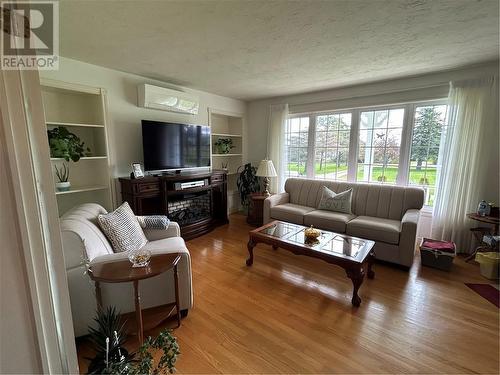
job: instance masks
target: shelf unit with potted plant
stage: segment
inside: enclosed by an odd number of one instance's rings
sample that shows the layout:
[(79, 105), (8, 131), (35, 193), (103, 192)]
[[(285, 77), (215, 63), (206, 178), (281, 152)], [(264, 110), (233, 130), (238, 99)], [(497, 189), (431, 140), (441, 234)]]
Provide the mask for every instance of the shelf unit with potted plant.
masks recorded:
[(244, 130), (244, 115), (209, 108), (209, 124), (211, 128), (212, 166), (215, 169), (223, 169), (227, 170), (228, 180), (228, 212), (231, 213), (238, 211), (240, 207), (238, 191), (236, 184), (238, 172), (238, 168), (244, 164), (245, 155)]
[[(56, 188), (56, 196), (60, 215), (78, 204), (90, 202), (97, 203), (109, 210), (114, 207), (114, 199), (110, 169), (110, 163), (108, 147), (108, 134), (106, 112), (106, 93), (104, 89), (52, 80), (42, 80), (42, 97), (49, 139), (50, 150)], [(59, 178), (55, 172), (65, 167), (69, 170), (68, 180), (70, 184), (69, 188), (58, 188)]]

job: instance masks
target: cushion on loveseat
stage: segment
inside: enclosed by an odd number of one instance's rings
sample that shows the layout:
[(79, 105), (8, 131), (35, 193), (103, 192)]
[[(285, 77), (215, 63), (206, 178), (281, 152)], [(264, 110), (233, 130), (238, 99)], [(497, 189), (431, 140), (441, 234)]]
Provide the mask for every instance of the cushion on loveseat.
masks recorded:
[(271, 208), (271, 217), (276, 220), (280, 220), (290, 222), (297, 224), (303, 224), (303, 218), (305, 214), (309, 212), (314, 210), (314, 208), (299, 205), (290, 203), (285, 203)]
[(374, 240), (392, 244), (399, 244), (399, 237), (401, 229), (401, 221), (397, 220), (378, 218), (380, 217), (362, 216), (358, 216), (347, 223), (346, 233), (352, 236)]
[(315, 210), (305, 214), (304, 219), (304, 225), (308, 226), (312, 225), (315, 227), (340, 233), (345, 233), (346, 229), (346, 224), (351, 220), (355, 218), (355, 215), (343, 213), (324, 210)]

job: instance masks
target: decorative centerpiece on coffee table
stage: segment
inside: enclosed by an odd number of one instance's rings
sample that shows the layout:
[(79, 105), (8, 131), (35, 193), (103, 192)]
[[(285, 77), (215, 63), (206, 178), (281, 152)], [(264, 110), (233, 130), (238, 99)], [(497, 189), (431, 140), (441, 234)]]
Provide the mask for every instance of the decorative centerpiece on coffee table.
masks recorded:
[(313, 245), (319, 243), (318, 239), (321, 235), (321, 231), (315, 228), (311, 225), (310, 227), (304, 230), (304, 242), (307, 244)]

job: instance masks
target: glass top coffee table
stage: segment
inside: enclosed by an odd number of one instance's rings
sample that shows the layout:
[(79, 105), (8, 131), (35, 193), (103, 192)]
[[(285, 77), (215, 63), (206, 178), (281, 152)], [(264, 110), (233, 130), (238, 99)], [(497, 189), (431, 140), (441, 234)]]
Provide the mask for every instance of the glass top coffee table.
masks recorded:
[(275, 249), (280, 248), (290, 251), (297, 255), (303, 255), (321, 259), (329, 263), (337, 265), (345, 269), (347, 275), (352, 281), (354, 289), (351, 303), (358, 308), (361, 302), (358, 291), (364, 279), (365, 269), (369, 279), (375, 278), (372, 268), (375, 255), (373, 249), (375, 242), (370, 240), (353, 237), (343, 234), (322, 230), (320, 236), (316, 242), (312, 244), (306, 243), (304, 232), (308, 227), (280, 221), (274, 221), (249, 232), (248, 251), (250, 256), (246, 261), (247, 266), (251, 266), (253, 262), (253, 250), (257, 243), (264, 243), (270, 245)]

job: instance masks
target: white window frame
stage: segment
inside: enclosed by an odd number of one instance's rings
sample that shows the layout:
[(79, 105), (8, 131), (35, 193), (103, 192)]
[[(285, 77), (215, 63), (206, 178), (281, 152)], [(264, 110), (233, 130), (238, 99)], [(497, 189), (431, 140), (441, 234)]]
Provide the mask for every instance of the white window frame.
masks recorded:
[(308, 141), (307, 153), (306, 170), (305, 178), (315, 179), (315, 158), (316, 126), (316, 120), (317, 116), (332, 115), (351, 114), (351, 125), (349, 149), (348, 160), (348, 172), (347, 181), (353, 182), (352, 177), (348, 175), (351, 169), (352, 160), (357, 161), (357, 154), (352, 147), (353, 142), (352, 137), (353, 137), (354, 115), (354, 110), (345, 109), (345, 110), (324, 111), (311, 113), (303, 113), (291, 114), (288, 116), (288, 120), (296, 118), (309, 118)]
[[(407, 175), (406, 186), (410, 186), (409, 183), (409, 173), (412, 137), (415, 124), (415, 111), (417, 107), (431, 106), (448, 105), (448, 100), (444, 98), (442, 99), (430, 100), (424, 101), (420, 101), (411, 103), (411, 115), (409, 128), (412, 130), (409, 132), (408, 139), (407, 162), (405, 166), (405, 170)], [(423, 210), (429, 212), (433, 212), (433, 206), (426, 205), (424, 204)], [(439, 181), (436, 176), (436, 186), (434, 187), (437, 194), (438, 185)], [(439, 154), (441, 152), (441, 146), (444, 144), (440, 144)], [(449, 120), (447, 112), (446, 117), (446, 121)], [(447, 122), (446, 127), (450, 126)], [(420, 185), (410, 185), (413, 186), (422, 186)]]
[[(309, 118), (308, 138), (307, 153), (306, 165), (305, 170), (306, 174), (305, 178), (315, 178), (311, 174), (311, 170), (309, 167), (309, 159), (310, 159), (309, 155), (311, 151), (314, 147), (314, 143), (311, 144), (311, 138), (312, 138), (311, 134), (312, 130), (311, 129), (311, 125), (314, 120), (315, 123), (315, 114), (292, 114), (288, 116), (287, 122), (296, 118)], [(285, 159), (287, 163), (286, 164), (286, 169), (284, 174), (286, 175), (288, 171), (288, 161), (289, 160)], [(286, 149), (285, 151), (286, 155), (288, 152)], [(290, 178), (290, 176), (285, 176), (286, 178)], [(285, 134), (286, 136), (286, 131)]]
[[(402, 137), (401, 141), (398, 168), (398, 173), (402, 166), (402, 154), (407, 151), (408, 144), (403, 149), (403, 141), (405, 136), (405, 129), (407, 128), (408, 120), (408, 104), (396, 104), (392, 105), (383, 105), (368, 107), (357, 108), (358, 114), (356, 132), (355, 136), (357, 141), (355, 159), (354, 178), (352, 182), (357, 182), (357, 169), (358, 165), (357, 160), (359, 141), (359, 126), (360, 116), (361, 112), (378, 111), (385, 110), (400, 109), (404, 109), (404, 115), (402, 129)], [(398, 181), (400, 180), (400, 173), (399, 173), (395, 184), (389, 183), (382, 183), (385, 185), (398, 185)], [(358, 181), (360, 182), (372, 184), (379, 184), (378, 182), (370, 181)]]
[[(409, 186), (409, 171), (412, 139), (415, 122), (415, 108), (425, 106), (448, 105), (446, 98), (437, 99), (382, 105), (340, 109), (307, 113), (293, 113), (289, 115), (289, 119), (309, 117), (308, 141), (306, 171), (306, 178), (315, 178), (314, 168), (315, 148), (316, 122), (316, 117), (320, 115), (333, 115), (351, 113), (351, 128), (348, 161), (348, 169), (347, 182), (356, 182), (357, 178), (359, 138), (360, 112), (399, 109), (404, 109), (404, 113), (397, 178), (395, 183), (383, 183), (386, 185), (394, 185)], [(374, 184), (380, 184), (374, 181), (365, 183)], [(431, 209), (430, 205), (423, 208)]]

